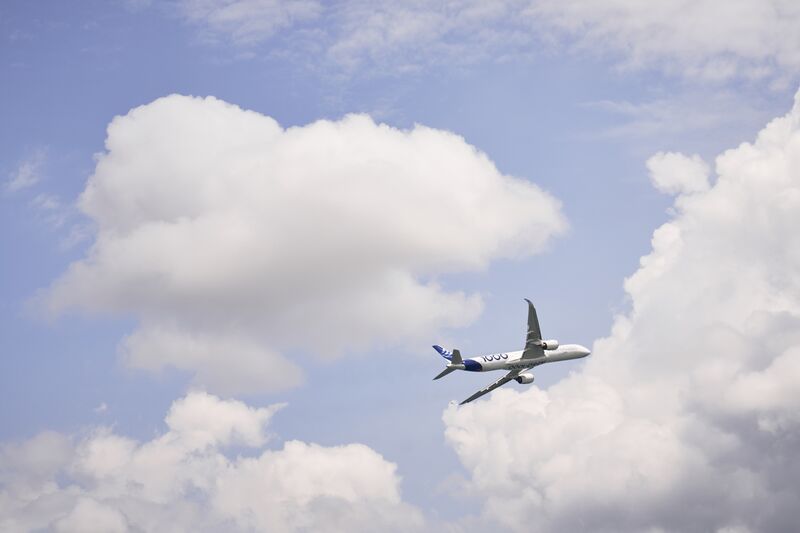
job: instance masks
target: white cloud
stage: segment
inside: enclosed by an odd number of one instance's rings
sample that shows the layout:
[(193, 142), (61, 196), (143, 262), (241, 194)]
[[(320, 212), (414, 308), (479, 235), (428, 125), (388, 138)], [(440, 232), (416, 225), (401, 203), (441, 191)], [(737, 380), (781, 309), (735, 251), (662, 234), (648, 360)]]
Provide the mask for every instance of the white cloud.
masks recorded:
[(441, 3), (422, 1), (407, 2), (369, 1), (356, 0), (331, 4), (313, 1), (259, 0), (182, 0), (178, 3), (180, 16), (189, 23), (200, 26), (214, 39), (232, 42), (239, 47), (249, 48), (278, 36), (286, 37), (280, 42), (290, 50), (295, 47), (303, 52), (305, 62), (322, 60), (350, 71), (368, 62), (372, 71), (396, 71), (413, 70), (427, 64), (445, 61), (472, 62), (501, 54), (516, 44), (531, 42), (530, 36), (509, 25), (525, 2), (500, 2), (488, 3), (475, 0)]
[(279, 31), (301, 22), (318, 18), (322, 10), (322, 3), (312, 0), (179, 0), (177, 4), (181, 15), (188, 21), (201, 26), (212, 35), (222, 35), (239, 45), (252, 44), (267, 39)]
[(43, 167), (46, 160), (46, 153), (44, 149), (37, 149), (32, 156), (20, 162), (16, 170), (11, 173), (6, 184), (6, 191), (11, 193), (34, 186), (40, 181)]
[(550, 29), (573, 40), (582, 50), (608, 52), (620, 55), (632, 67), (655, 66), (693, 78), (699, 77), (705, 80), (722, 80), (739, 76), (755, 79), (774, 76), (794, 76), (800, 62), (800, 7), (792, 0), (739, 0), (722, 4), (713, 0), (702, 0), (693, 2), (617, 0), (598, 2), (587, 0), (537, 0), (530, 3), (527, 12), (544, 30)]
[[(719, 138), (719, 132), (731, 132), (753, 131), (775, 114), (762, 98), (720, 88), (709, 93), (708, 86), (699, 86), (695, 89), (684, 88), (677, 93), (672, 92), (667, 96), (644, 101), (604, 100), (582, 104), (589, 110), (605, 114), (614, 119), (612, 125), (594, 135), (604, 139), (624, 138), (629, 142), (655, 137), (661, 142), (685, 143), (688, 138), (710, 139), (709, 132), (715, 132)], [(737, 113), (730, 113), (735, 108)]]
[(55, 230), (63, 227), (75, 214), (74, 206), (64, 205), (58, 197), (53, 194), (42, 193), (35, 196), (30, 202), (30, 206), (36, 210), (39, 219), (48, 226)]
[[(166, 419), (168, 430), (150, 441), (140, 442), (117, 435), (108, 429), (98, 428), (81, 439), (46, 433), (20, 444), (0, 446), (0, 530), (19, 531), (46, 528), (61, 531), (300, 531), (409, 531), (423, 526), (421, 513), (401, 500), (396, 466), (362, 444), (327, 447), (295, 441), (286, 442), (281, 450), (264, 450), (268, 420), (280, 406), (253, 408), (237, 401), (227, 401), (196, 391), (175, 402)], [(225, 455), (224, 447), (232, 445), (254, 448), (257, 455), (232, 459)]]
[(706, 191), (709, 187), (708, 176), (710, 169), (700, 156), (696, 154), (690, 157), (679, 153), (669, 152), (659, 152), (647, 160), (646, 165), (650, 175), (651, 182), (659, 191), (669, 194), (676, 194), (700, 192)]
[(191, 326), (166, 327), (148, 322), (123, 339), (120, 345), (120, 353), (124, 362), (130, 367), (156, 372), (168, 365), (172, 367), (194, 373), (196, 382), (211, 385), (216, 390), (225, 392), (266, 390), (277, 391), (294, 387), (302, 382), (303, 374), (298, 366), (266, 346), (267, 341), (252, 340), (250, 332), (229, 333), (223, 328), (214, 328), (211, 332), (194, 330)]
[(236, 524), (244, 530), (269, 528), (278, 531), (373, 531), (377, 530), (401, 531), (418, 529), (422, 524), (421, 514), (401, 501), (394, 465), (387, 462), (366, 446), (355, 444), (331, 448), (291, 440), (281, 451), (263, 455), (258, 459), (243, 459), (237, 469), (228, 471), (219, 481), (219, 493), (214, 501), (214, 506), (228, 516), (236, 517)]
[(452, 407), (444, 412), (447, 438), (471, 474), (470, 487), (486, 500), (485, 515), (515, 530), (568, 531), (591, 529), (595, 531), (789, 531), (795, 527), (800, 494), (797, 483), (800, 424), (800, 351), (800, 283), (796, 274), (800, 269), (800, 120), (800, 92), (792, 112), (763, 128), (755, 142), (729, 150), (716, 158), (716, 182), (707, 189), (696, 159), (675, 156), (663, 186), (682, 193), (675, 200), (674, 218), (653, 233), (653, 251), (641, 260), (640, 269), (624, 283), (633, 309), (616, 320), (610, 336), (595, 343), (592, 356), (579, 371), (546, 390), (499, 390), (491, 398), (460, 408)]
[(413, 70), (432, 64), (463, 64), (523, 52), (535, 38), (515, 20), (523, 3), (515, 1), (505, 2), (487, 2), (472, 0), (453, 2), (403, 2), (354, 0), (340, 4), (330, 15), (333, 36), (327, 48), (327, 58), (334, 64), (349, 70), (368, 64), (371, 72)]
[(507, 0), (497, 2), (462, 0), (451, 2), (416, 1), (406, 2), (350, 0), (325, 6), (313, 1), (248, 0), (183, 0), (180, 4), (183, 18), (239, 45), (251, 45), (284, 33), (283, 45), (290, 47), (301, 41), (303, 50), (328, 59), (331, 63), (350, 70), (366, 64), (370, 71), (405, 71), (434, 63), (467, 63), (490, 58), (503, 60), (561, 46), (594, 54), (609, 54), (631, 67), (655, 67), (693, 79), (724, 80), (732, 78), (771, 79), (780, 82), (794, 78), (800, 63), (800, 8), (794, 0), (739, 0), (722, 4), (714, 0), (702, 0), (693, 2), (618, 0), (596, 2), (589, 0)]
[(69, 514), (55, 523), (55, 531), (68, 533), (115, 533), (128, 531), (126, 520), (122, 514), (109, 506), (101, 504), (90, 498), (80, 498)]
[(266, 443), (267, 438), (263, 431), (274, 412), (284, 406), (279, 404), (269, 409), (253, 409), (240, 402), (222, 402), (217, 398), (206, 393), (194, 393), (174, 402), (165, 420), (171, 431), (181, 434), (184, 439), (191, 440), (194, 446), (203, 446), (211, 444), (228, 445), (236, 443), (251, 447), (260, 447)]
[(110, 123), (106, 147), (78, 205), (98, 227), (97, 237), (86, 258), (73, 264), (43, 297), (53, 312), (72, 307), (92, 311), (131, 314), (141, 319), (140, 327), (120, 345), (125, 360), (133, 366), (155, 371), (167, 366), (194, 371), (197, 383), (225, 392), (274, 390), (294, 385), (303, 378), (297, 365), (280, 355), (284, 349), (300, 349), (331, 357), (347, 351), (401, 344), (424, 338), (443, 328), (463, 326), (477, 317), (482, 305), (479, 295), (445, 291), (436, 281), (438, 274), (485, 269), (494, 259), (527, 256), (538, 252), (566, 226), (557, 201), (528, 181), (502, 175), (487, 157), (454, 134), (419, 126), (404, 132), (359, 115), (284, 130), (271, 118), (210, 98), (193, 98), (174, 95), (133, 110)]
[(32, 486), (40, 484), (51, 478), (65, 462), (70, 460), (72, 453), (71, 445), (66, 437), (54, 432), (43, 432), (22, 445), (16, 444), (6, 444), (0, 448), (0, 476), (5, 482), (14, 484), (18, 491), (25, 493), (32, 490)]

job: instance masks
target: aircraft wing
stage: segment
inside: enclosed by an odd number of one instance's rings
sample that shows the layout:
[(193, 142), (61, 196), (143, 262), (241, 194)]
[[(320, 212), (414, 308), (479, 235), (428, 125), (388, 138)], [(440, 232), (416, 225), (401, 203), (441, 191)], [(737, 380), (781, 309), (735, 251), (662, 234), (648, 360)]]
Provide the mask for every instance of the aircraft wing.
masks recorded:
[(530, 300), (524, 299), (528, 304), (528, 328), (525, 347), (521, 359), (532, 359), (539, 358), (544, 356), (544, 352), (541, 345), (542, 337), (536, 311), (534, 306)]
[(470, 402), (484, 395), (514, 379), (521, 373), (523, 369), (517, 369), (511, 371), (501, 378), (483, 389), (480, 390), (460, 403), (460, 405)]

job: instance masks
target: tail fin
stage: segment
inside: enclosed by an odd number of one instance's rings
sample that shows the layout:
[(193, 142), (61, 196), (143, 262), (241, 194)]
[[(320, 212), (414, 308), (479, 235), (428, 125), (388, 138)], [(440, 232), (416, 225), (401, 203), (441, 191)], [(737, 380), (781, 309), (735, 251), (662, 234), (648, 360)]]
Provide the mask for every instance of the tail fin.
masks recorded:
[(443, 357), (448, 360), (452, 360), (453, 354), (443, 349), (440, 345), (436, 345), (431, 346)]
[(453, 349), (452, 353), (445, 350), (439, 345), (433, 345), (433, 348), (443, 357), (448, 360), (453, 364), (462, 364), (463, 362), (459, 349)]

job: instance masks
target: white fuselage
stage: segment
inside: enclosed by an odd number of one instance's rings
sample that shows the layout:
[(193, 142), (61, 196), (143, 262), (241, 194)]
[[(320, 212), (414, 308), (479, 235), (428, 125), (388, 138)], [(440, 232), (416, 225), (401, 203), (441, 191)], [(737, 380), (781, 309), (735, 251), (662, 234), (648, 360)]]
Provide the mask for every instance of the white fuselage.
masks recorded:
[(457, 370), (480, 372), (502, 370), (507, 372), (504, 376), (462, 401), (459, 406), (470, 402), (513, 380), (521, 384), (529, 384), (534, 382), (534, 374), (528, 370), (547, 363), (583, 358), (589, 355), (590, 351), (582, 345), (574, 344), (559, 345), (557, 339), (544, 339), (542, 335), (535, 307), (530, 300), (525, 299), (528, 305), (527, 331), (524, 351), (502, 352), (464, 358), (458, 349), (453, 349), (451, 353), (438, 345), (431, 346), (448, 362), (447, 367), (432, 379), (437, 380)]
[(523, 351), (505, 352), (470, 357), (463, 360), (464, 370), (480, 372), (498, 370), (510, 370), (527, 369), (547, 363), (582, 358), (588, 356), (590, 351), (583, 346), (576, 344), (565, 344), (553, 350), (543, 350), (544, 356), (531, 359), (522, 359)]

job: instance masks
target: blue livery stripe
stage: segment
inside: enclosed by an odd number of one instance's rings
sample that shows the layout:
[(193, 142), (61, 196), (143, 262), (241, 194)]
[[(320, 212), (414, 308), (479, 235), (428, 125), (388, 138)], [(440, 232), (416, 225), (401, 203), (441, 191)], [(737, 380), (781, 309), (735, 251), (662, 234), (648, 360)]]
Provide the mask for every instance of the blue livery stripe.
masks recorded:
[(476, 361), (475, 361), (471, 359), (465, 359), (463, 362), (465, 366), (465, 370), (468, 371), (481, 371), (482, 369), (482, 365)]
[(440, 345), (436, 345), (431, 346), (443, 357), (448, 360), (452, 360), (452, 353), (449, 352), (443, 349)]

